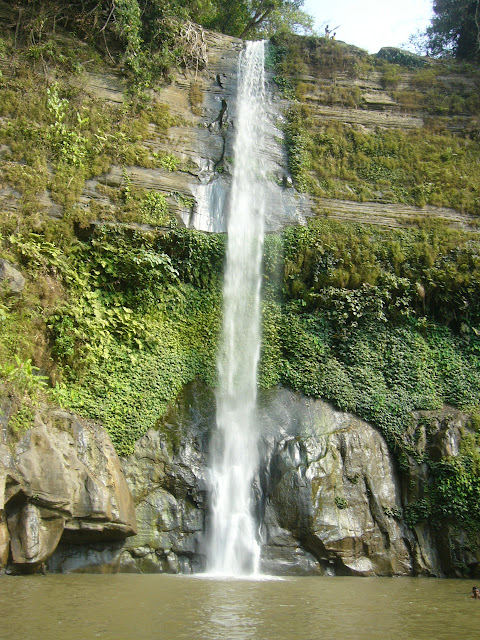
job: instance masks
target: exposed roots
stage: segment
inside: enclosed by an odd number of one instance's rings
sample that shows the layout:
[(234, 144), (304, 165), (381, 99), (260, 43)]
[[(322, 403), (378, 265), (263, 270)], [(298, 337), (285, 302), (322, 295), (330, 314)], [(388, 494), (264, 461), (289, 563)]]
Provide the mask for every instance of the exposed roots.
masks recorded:
[(208, 63), (208, 59), (207, 46), (204, 29), (199, 25), (189, 21), (182, 25), (176, 44), (181, 50), (181, 60), (186, 69), (195, 69), (195, 75), (200, 70), (205, 68)]

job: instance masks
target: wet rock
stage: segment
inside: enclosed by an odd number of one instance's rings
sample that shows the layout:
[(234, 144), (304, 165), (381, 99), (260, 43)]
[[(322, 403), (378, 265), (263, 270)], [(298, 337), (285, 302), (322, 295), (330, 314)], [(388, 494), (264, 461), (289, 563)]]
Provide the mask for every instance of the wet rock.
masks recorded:
[(122, 540), (117, 542), (109, 543), (77, 544), (73, 545), (60, 543), (53, 554), (48, 561), (48, 571), (54, 573), (82, 573), (103, 574), (118, 573), (121, 569)]
[(64, 517), (54, 510), (40, 507), (26, 500), (25, 504), (16, 505), (9, 509), (7, 523), (11, 538), (10, 543), (12, 559), (15, 564), (38, 564), (47, 560), (58, 545), (64, 529)]
[[(403, 482), (403, 500), (406, 509), (415, 508), (425, 503), (434, 480), (430, 477), (427, 465), (422, 461), (425, 457), (435, 463), (443, 459), (454, 458), (460, 453), (462, 438), (469, 433), (468, 421), (469, 416), (449, 406), (437, 411), (415, 411), (408, 433), (418, 455), (409, 459), (409, 468)], [(453, 577), (461, 577), (466, 575), (480, 576), (480, 533), (463, 531), (454, 523), (433, 528), (429, 526), (428, 519), (420, 517), (418, 523), (413, 527), (416, 543), (413, 548), (415, 556), (415, 573), (429, 575)]]
[[(411, 573), (411, 559), (405, 538), (408, 533), (398, 521), (401, 511), (401, 487), (384, 439), (371, 426), (349, 414), (338, 412), (322, 401), (303, 399), (285, 390), (280, 390), (267, 398), (261, 414), (272, 452), (268, 465), (268, 478), (266, 484), (266, 502), (279, 526), (292, 532), (303, 548), (313, 554), (327, 572), (333, 563), (337, 574), (360, 575), (403, 575)], [(284, 412), (283, 428), (286, 432), (281, 438), (272, 440), (278, 409)], [(267, 525), (267, 546), (272, 542), (272, 526)]]
[(151, 429), (136, 444), (134, 454), (123, 460), (126, 477), (135, 502), (139, 533), (126, 542), (122, 559), (122, 570), (146, 572), (149, 566), (151, 571), (188, 572), (199, 570), (204, 566), (204, 534), (206, 514), (206, 454), (208, 443), (208, 435), (214, 423), (214, 394), (199, 383), (188, 386), (163, 420), (158, 430)]
[[(262, 571), (282, 575), (458, 575), (459, 567), (467, 565), (475, 576), (479, 568), (477, 554), (460, 533), (449, 529), (440, 533), (431, 529), (426, 521), (409, 528), (403, 518), (404, 506), (422, 497), (429, 481), (427, 465), (412, 461), (413, 477), (401, 476), (382, 436), (372, 426), (352, 415), (337, 411), (328, 404), (281, 388), (260, 392), (258, 416), (261, 464), (255, 484), (257, 518), (262, 522)], [(121, 559), (120, 570), (135, 571), (190, 572), (204, 568), (205, 530), (208, 526), (206, 483), (209, 434), (215, 422), (214, 394), (197, 383), (186, 388), (158, 431), (151, 430), (137, 444), (135, 453), (124, 461), (127, 479), (135, 501), (139, 524), (138, 535), (127, 540)], [(420, 449), (423, 442), (432, 454), (453, 455), (458, 451), (465, 415), (449, 410), (415, 417), (425, 435), (416, 436)]]

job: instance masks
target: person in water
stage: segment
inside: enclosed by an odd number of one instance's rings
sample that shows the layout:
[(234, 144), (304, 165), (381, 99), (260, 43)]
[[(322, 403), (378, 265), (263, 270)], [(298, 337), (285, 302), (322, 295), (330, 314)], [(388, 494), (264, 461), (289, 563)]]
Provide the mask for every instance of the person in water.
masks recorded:
[(472, 591), (472, 595), (471, 597), (475, 599), (480, 599), (480, 591), (478, 587), (477, 586), (473, 586)]

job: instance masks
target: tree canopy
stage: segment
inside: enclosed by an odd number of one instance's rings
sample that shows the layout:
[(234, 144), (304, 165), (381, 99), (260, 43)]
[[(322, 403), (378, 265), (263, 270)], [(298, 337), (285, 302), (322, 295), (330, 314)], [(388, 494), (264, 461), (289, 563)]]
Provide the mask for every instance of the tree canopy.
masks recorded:
[(98, 45), (111, 57), (119, 54), (124, 68), (131, 71), (137, 86), (148, 87), (155, 78), (162, 75), (167, 76), (172, 67), (181, 62), (185, 63), (191, 52), (198, 68), (199, 58), (195, 46), (200, 26), (240, 38), (255, 39), (269, 37), (275, 33), (312, 31), (313, 18), (302, 9), (305, 0), (24, 0), (14, 0), (8, 3), (0, 1), (0, 16), (9, 21), (16, 38), (22, 34), (34, 45), (38, 45), (60, 26)]
[(229, 12), (229, 5), (241, 10), (243, 14), (243, 21), (237, 25), (225, 23), (220, 30), (240, 37), (268, 37), (279, 31), (295, 31), (302, 30), (311, 31), (313, 20), (302, 8), (305, 0), (247, 0), (243, 2), (220, 3), (220, 13), (225, 10)]
[(79, 28), (91, 30), (113, 28), (125, 35), (131, 34), (135, 29), (140, 29), (143, 42), (154, 39), (174, 22), (192, 21), (203, 26), (237, 37), (246, 38), (268, 37), (278, 30), (302, 31), (311, 31), (313, 18), (302, 9), (305, 0), (77, 0), (56, 2), (52, 0), (15, 0), (10, 4), (22, 14), (29, 11), (40, 19), (46, 17), (57, 21), (68, 20)]
[(480, 0), (434, 0), (433, 5), (434, 15), (431, 25), (426, 29), (427, 45), (432, 55), (440, 55), (450, 51), (455, 57), (465, 60), (480, 60)]

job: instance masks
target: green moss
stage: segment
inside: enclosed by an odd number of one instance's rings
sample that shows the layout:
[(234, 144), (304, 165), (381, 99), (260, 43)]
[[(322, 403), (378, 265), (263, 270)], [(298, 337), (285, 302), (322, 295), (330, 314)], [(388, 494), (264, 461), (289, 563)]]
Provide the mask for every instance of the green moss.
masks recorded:
[(196, 115), (201, 115), (201, 107), (203, 103), (204, 96), (203, 95), (203, 89), (201, 83), (197, 81), (195, 81), (190, 84), (189, 92), (188, 95), (192, 112)]
[[(421, 61), (422, 68), (414, 69), (398, 55), (398, 64), (369, 57), (365, 52), (322, 38), (312, 39), (278, 35), (274, 40), (274, 58), (279, 81), (284, 89), (290, 87), (290, 97), (297, 101), (287, 112), (286, 135), (290, 170), (297, 188), (315, 197), (388, 203), (403, 203), (422, 207), (427, 204), (452, 208), (475, 215), (480, 214), (480, 199), (477, 182), (480, 154), (477, 117), (480, 112), (479, 83), (478, 74), (461, 75), (461, 70), (428, 65)], [(363, 127), (315, 117), (315, 102), (356, 108), (362, 104), (362, 93), (357, 86), (343, 87), (336, 77), (355, 76), (361, 66), (364, 75), (375, 69), (380, 71), (380, 81), (396, 100), (403, 111), (419, 113), (426, 118), (425, 127), (415, 130), (402, 130), (398, 128), (378, 128), (369, 131)], [(317, 89), (313, 98), (304, 81), (304, 75), (317, 77)], [(406, 85), (398, 91), (400, 81)]]
[(287, 138), (290, 168), (298, 188), (319, 197), (361, 201), (365, 200), (406, 204), (422, 206), (426, 204), (449, 207), (476, 215), (480, 214), (480, 198), (477, 187), (477, 176), (480, 159), (480, 148), (478, 140), (462, 139), (450, 133), (440, 134), (424, 130), (406, 131), (380, 129), (373, 133), (365, 132), (361, 127), (331, 122), (325, 125), (306, 118), (300, 107), (288, 112)]
[[(136, 101), (119, 106), (82, 94), (71, 80), (57, 75), (57, 80), (46, 85), (34, 67), (22, 64), (20, 53), (11, 53), (11, 61), (14, 72), (0, 90), (0, 132), (7, 147), (1, 169), (4, 180), (21, 194), (21, 212), (25, 215), (35, 215), (40, 210), (38, 196), (48, 190), (54, 202), (61, 205), (65, 211), (71, 213), (81, 194), (86, 180), (107, 172), (112, 164), (135, 165), (149, 168), (162, 167), (170, 171), (176, 170), (179, 160), (171, 154), (154, 155), (143, 143), (150, 136), (149, 123), (154, 123), (161, 134), (165, 134), (176, 121), (169, 113), (168, 107), (156, 101), (138, 112)], [(34, 226), (39, 229), (46, 220), (37, 220)]]
[(34, 420), (34, 412), (31, 406), (23, 405), (14, 410), (9, 419), (8, 426), (15, 434), (19, 434), (29, 429), (33, 426)]

